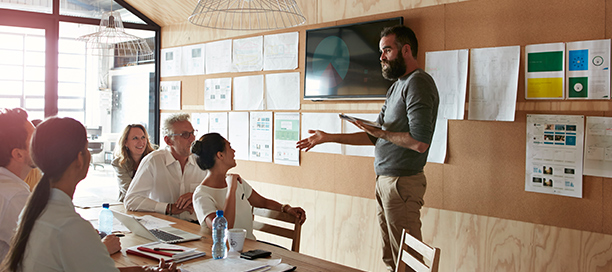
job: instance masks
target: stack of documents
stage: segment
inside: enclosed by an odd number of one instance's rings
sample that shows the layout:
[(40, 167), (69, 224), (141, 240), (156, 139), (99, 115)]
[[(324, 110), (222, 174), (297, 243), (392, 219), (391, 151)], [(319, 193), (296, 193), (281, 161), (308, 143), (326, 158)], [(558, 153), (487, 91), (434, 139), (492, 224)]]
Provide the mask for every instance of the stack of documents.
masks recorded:
[(295, 267), (281, 262), (281, 259), (263, 259), (249, 260), (237, 257), (226, 257), (228, 258), (213, 260), (215, 259), (207, 259), (183, 265), (179, 268), (184, 272), (213, 272), (211, 271), (220, 272), (224, 271), (257, 272), (278, 272), (291, 271), (295, 270)]
[(198, 251), (194, 248), (185, 247), (174, 244), (169, 244), (157, 242), (145, 244), (127, 248), (126, 253), (143, 257), (153, 259), (159, 261), (161, 258), (168, 262), (172, 261), (173, 262), (178, 263), (193, 259), (198, 257), (205, 256), (205, 252)]

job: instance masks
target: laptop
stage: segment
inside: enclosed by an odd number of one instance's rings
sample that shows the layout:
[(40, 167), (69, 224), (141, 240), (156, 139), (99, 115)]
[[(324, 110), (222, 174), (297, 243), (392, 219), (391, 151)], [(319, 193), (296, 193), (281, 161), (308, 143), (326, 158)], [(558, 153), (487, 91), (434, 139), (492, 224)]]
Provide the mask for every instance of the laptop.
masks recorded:
[(119, 212), (113, 211), (114, 218), (116, 218), (131, 231), (137, 235), (148, 239), (153, 241), (157, 241), (167, 243), (178, 243), (197, 240), (201, 239), (201, 236), (184, 231), (176, 228), (170, 227), (165, 227), (157, 229), (148, 229), (132, 216), (125, 214)]

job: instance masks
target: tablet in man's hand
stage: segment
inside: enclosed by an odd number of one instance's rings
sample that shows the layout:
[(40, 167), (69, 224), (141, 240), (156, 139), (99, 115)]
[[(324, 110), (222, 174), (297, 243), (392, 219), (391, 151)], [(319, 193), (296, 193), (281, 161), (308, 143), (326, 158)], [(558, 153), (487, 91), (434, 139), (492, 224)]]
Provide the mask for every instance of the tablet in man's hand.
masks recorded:
[(370, 126), (378, 128), (382, 128), (383, 127), (379, 124), (378, 123), (362, 119), (355, 117), (342, 114), (339, 114), (339, 117), (342, 119), (349, 121), (360, 121), (364, 124)]

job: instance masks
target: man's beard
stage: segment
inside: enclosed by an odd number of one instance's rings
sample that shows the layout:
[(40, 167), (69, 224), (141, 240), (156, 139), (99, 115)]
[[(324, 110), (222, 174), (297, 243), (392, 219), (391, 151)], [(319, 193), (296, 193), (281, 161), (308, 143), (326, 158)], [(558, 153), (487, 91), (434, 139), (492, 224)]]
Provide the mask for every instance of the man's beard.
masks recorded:
[[(382, 61), (381, 60), (382, 76), (386, 79), (392, 81), (396, 80), (400, 77), (405, 74), (406, 70), (406, 67), (402, 52), (401, 51), (397, 57), (393, 60), (389, 61), (390, 60)], [(387, 63), (387, 66), (383, 65)]]

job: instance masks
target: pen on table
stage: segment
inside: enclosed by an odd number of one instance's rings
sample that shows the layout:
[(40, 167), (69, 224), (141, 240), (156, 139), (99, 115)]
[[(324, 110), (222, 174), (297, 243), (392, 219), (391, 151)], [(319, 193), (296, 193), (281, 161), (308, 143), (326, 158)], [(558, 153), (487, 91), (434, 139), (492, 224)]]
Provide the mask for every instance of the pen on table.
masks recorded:
[(185, 250), (177, 248), (153, 248), (153, 250), (158, 251), (181, 251), (181, 252)]

